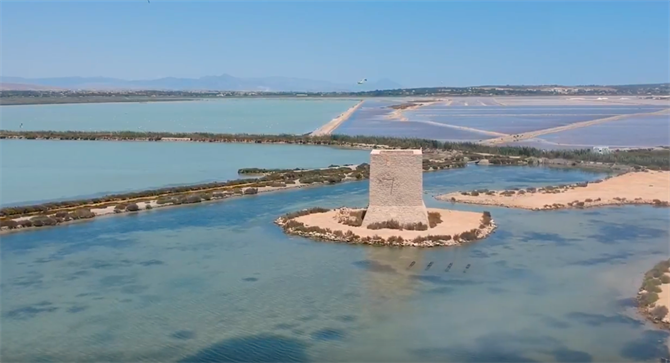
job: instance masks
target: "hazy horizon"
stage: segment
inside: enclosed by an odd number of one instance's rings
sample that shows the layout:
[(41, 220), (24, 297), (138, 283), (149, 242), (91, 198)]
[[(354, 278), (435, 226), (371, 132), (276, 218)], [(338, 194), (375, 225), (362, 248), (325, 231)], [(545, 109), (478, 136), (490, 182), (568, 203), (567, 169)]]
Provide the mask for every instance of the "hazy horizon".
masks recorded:
[(355, 84), (359, 79), (380, 80), (389, 79), (407, 88), (439, 86), (463, 87), (481, 85), (603, 85), (670, 83), (670, 3), (654, 1), (592, 3), (572, 2), (459, 2), (419, 3), (399, 2), (379, 3), (327, 2), (210, 2), (192, 3), (155, 0), (150, 3), (140, 0), (112, 3), (95, 2), (55, 3), (5, 1), (2, 5), (2, 75), (6, 77), (46, 78), (59, 77), (107, 77), (128, 80), (148, 80), (166, 77), (189, 78), (226, 74), (241, 78), (288, 77), (342, 84)]

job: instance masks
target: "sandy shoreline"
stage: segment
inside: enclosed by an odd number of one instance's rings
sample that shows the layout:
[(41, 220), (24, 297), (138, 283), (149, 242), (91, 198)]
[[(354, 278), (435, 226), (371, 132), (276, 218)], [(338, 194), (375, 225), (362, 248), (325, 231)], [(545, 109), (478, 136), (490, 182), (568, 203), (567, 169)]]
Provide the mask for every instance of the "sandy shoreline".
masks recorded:
[(342, 242), (352, 244), (362, 244), (384, 246), (411, 247), (424, 247), (455, 246), (485, 238), (495, 230), (496, 226), (489, 213), (485, 218), (486, 213), (429, 208), (427, 212), (439, 214), (442, 221), (436, 225), (429, 228), (424, 225), (425, 230), (415, 230), (384, 228), (380, 229), (371, 229), (361, 226), (350, 225), (342, 223), (343, 217), (347, 219), (348, 213), (365, 211), (362, 209), (339, 208), (332, 210), (313, 212), (295, 217), (280, 217), (275, 221), (286, 233), (321, 241)]
[(482, 190), (471, 192), (456, 192), (442, 195), (435, 197), (439, 200), (470, 204), (487, 205), (534, 210), (550, 210), (570, 208), (585, 208), (616, 205), (644, 205), (667, 206), (670, 201), (670, 171), (645, 171), (643, 172), (630, 172), (598, 182), (587, 182), (555, 187), (531, 188), (524, 190), (490, 191)]
[(350, 108), (346, 111), (311, 133), (310, 136), (316, 136), (329, 135), (339, 127), (343, 123), (350, 118), (352, 114), (362, 106), (365, 101), (366, 100), (362, 100)]
[[(265, 193), (302, 188), (320, 186), (323, 184), (304, 184), (297, 181), (293, 184), (287, 184), (283, 187), (273, 187), (271, 186), (252, 188), (258, 191), (254, 194), (237, 194), (224, 192), (220, 197), (213, 197), (209, 200), (205, 200), (195, 203), (187, 203), (179, 204), (169, 203), (159, 204), (156, 199), (143, 198), (145, 201), (125, 201), (113, 202), (117, 205), (134, 203), (138, 206), (138, 211), (132, 211), (125, 210), (119, 211), (115, 211), (115, 205), (98, 208), (81, 208), (88, 210), (92, 213), (92, 217), (63, 221), (55, 225), (46, 225), (43, 227), (29, 226), (31, 227), (19, 227), (14, 229), (0, 228), (0, 235), (40, 229), (71, 224), (88, 220), (94, 220), (100, 217), (123, 214), (138, 213), (151, 210), (164, 208), (203, 204), (214, 202), (218, 202), (237, 197), (246, 197), (255, 195)], [(19, 222), (30, 220), (36, 216), (31, 215), (9, 219), (8, 220)], [(53, 217), (57, 213), (48, 213), (44, 215)], [(191, 194), (199, 194), (195, 192)]]
[(658, 263), (652, 269), (645, 273), (642, 284), (637, 295), (638, 309), (643, 316), (661, 328), (670, 330), (670, 260), (666, 260)]

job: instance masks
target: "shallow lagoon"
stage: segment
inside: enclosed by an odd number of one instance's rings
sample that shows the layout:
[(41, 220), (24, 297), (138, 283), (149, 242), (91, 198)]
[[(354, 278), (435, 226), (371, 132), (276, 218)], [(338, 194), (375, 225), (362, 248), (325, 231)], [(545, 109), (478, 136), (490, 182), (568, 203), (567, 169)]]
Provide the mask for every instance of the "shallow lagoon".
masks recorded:
[[(513, 361), (655, 361), (668, 354), (663, 342), (668, 336), (639, 320), (631, 304), (643, 272), (668, 254), (668, 209), (634, 207), (542, 213), (489, 207), (500, 228), (491, 238), (462, 247), (424, 250), (376, 248), (317, 242), (286, 236), (270, 222), (279, 214), (311, 206), (365, 205), (368, 183), (360, 182), (328, 187), (306, 189), (102, 219), (86, 223), (5, 236), (1, 239), (2, 361), (370, 361), (449, 361), (472, 362)], [(425, 175), (426, 202), (430, 207), (453, 205), (433, 200), (429, 195), (464, 189), (526, 186), (565, 183), (603, 176), (580, 171), (537, 168), (472, 167)], [(484, 210), (475, 206), (452, 206), (461, 210)], [(414, 268), (407, 270), (410, 261), (417, 261)]]
[(670, 146), (670, 115), (639, 117), (632, 116), (628, 118), (611, 122), (604, 124), (595, 125), (584, 128), (570, 130), (541, 136), (541, 138), (551, 142), (584, 146), (588, 146), (605, 145), (615, 147), (647, 147)]
[(8, 130), (27, 130), (127, 131), (198, 132), (223, 133), (253, 133), (276, 134), (286, 133), (299, 134), (311, 132), (354, 105), (357, 100), (267, 99), (229, 99), (175, 102), (121, 103), (7, 106), (0, 108), (0, 128)]
[(43, 140), (1, 140), (0, 145), (0, 205), (10, 205), (95, 196), (118, 192), (136, 191), (159, 187), (238, 179), (237, 169), (250, 167), (269, 168), (320, 168), (335, 164), (360, 163), (369, 161), (369, 151), (293, 145), (157, 142), (54, 141)]
[[(568, 125), (572, 123), (592, 120), (619, 115), (660, 111), (663, 108), (650, 106), (611, 106), (607, 107), (589, 106), (543, 107), (538, 106), (516, 107), (459, 107), (435, 105), (407, 112), (406, 115), (410, 121), (432, 121), (440, 123), (511, 134), (520, 133), (561, 126)], [(609, 127), (609, 123), (601, 127)]]

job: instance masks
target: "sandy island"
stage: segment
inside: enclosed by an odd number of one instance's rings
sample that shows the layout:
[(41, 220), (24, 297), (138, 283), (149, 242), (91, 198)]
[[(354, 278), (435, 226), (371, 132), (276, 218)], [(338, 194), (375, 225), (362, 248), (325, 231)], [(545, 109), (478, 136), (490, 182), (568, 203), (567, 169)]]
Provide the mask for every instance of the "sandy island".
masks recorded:
[(393, 229), (389, 228), (371, 229), (358, 225), (349, 225), (344, 222), (351, 215), (364, 211), (364, 209), (356, 209), (342, 208), (331, 210), (317, 209), (293, 213), (280, 217), (275, 221), (286, 233), (318, 240), (359, 244), (390, 246), (423, 247), (452, 246), (485, 238), (493, 232), (496, 226), (488, 212), (483, 213), (430, 208), (427, 212), (439, 214), (439, 222), (435, 225), (423, 230)]
[(355, 105), (350, 108), (346, 111), (311, 133), (310, 136), (318, 136), (329, 135), (339, 127), (343, 123), (350, 118), (352, 114), (362, 106), (364, 102), (364, 99)]
[(481, 190), (470, 192), (457, 192), (442, 195), (435, 197), (440, 200), (471, 204), (488, 205), (535, 210), (546, 210), (570, 208), (583, 208), (613, 205), (625, 205), (630, 204), (639, 205), (646, 204), (658, 206), (667, 206), (670, 199), (670, 171), (642, 171), (627, 173), (601, 181), (579, 183), (554, 187), (534, 188), (529, 188), (522, 190), (495, 191)]

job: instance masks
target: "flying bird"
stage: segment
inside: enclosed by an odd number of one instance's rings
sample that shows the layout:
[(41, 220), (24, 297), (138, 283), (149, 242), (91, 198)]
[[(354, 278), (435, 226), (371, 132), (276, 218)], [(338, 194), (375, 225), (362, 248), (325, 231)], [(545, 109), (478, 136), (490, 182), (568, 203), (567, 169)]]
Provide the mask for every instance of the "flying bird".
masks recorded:
[(360, 85), (364, 83), (367, 82), (367, 79), (365, 78), (359, 81), (358, 82), (359, 86)]

